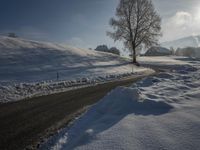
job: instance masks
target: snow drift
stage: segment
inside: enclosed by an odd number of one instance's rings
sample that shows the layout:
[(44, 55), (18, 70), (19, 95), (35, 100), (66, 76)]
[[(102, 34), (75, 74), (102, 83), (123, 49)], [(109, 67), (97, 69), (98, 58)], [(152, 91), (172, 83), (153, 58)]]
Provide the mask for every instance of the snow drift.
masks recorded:
[[(112, 91), (98, 103), (91, 108), (83, 117), (76, 121), (74, 126), (67, 132), (67, 134), (63, 132), (59, 133), (59, 137), (54, 138), (49, 141), (48, 140), (48, 144), (55, 142), (59, 142), (51, 148), (55, 150), (64, 149), (68, 150), (75, 149), (78, 145), (83, 146), (84, 147), (79, 149), (102, 149), (106, 148), (105, 145), (91, 147), (87, 146), (91, 142), (97, 138), (96, 136), (107, 130), (111, 128), (116, 124), (123, 120), (126, 116), (131, 114), (148, 116), (151, 115), (160, 115), (169, 112), (173, 107), (166, 103), (165, 102), (149, 100), (145, 100), (141, 97), (141, 93), (135, 88), (129, 88), (119, 87)], [(45, 145), (40, 149), (49, 149), (49, 145)], [(110, 145), (109, 149), (116, 149), (115, 145)], [(108, 144), (109, 141), (102, 141)], [(120, 132), (115, 130), (114, 130), (114, 132)], [(60, 138), (60, 134), (61, 135), (62, 138)]]
[[(174, 65), (173, 72), (168, 73), (164, 72), (152, 77), (148, 77), (140, 81), (128, 88), (122, 87), (118, 87), (112, 91), (99, 102), (93, 106), (69, 128), (66, 128), (60, 131), (40, 147), (40, 149), (65, 150), (69, 150), (73, 149), (78, 150), (91, 150), (95, 149), (102, 150), (120, 150), (124, 149), (129, 150), (135, 149), (140, 150), (155, 150), (159, 149), (182, 150), (186, 150), (190, 149), (194, 150), (198, 150), (200, 146), (199, 138), (200, 140), (200, 105), (199, 101), (200, 89), (200, 62), (190, 60), (190, 65), (188, 65), (188, 60), (182, 59), (182, 65)], [(162, 63), (163, 67), (165, 67), (165, 63)]]

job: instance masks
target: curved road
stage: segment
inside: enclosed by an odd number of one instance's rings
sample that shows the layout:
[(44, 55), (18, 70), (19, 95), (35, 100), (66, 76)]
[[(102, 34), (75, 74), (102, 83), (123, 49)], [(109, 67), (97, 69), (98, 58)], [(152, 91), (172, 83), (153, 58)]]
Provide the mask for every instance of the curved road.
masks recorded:
[(65, 126), (77, 115), (84, 111), (85, 107), (93, 104), (99, 100), (109, 92), (109, 91), (118, 86), (125, 86), (129, 85), (138, 80), (146, 76), (153, 74), (152, 72), (148, 72), (143, 75), (139, 75), (134, 77), (128, 78), (122, 80), (114, 81), (90, 87), (78, 89), (61, 93), (38, 97), (27, 100), (23, 100), (16, 102), (4, 104), (0, 104), (0, 150), (12, 150), (33, 149), (37, 149), (38, 144), (43, 139), (52, 135), (59, 129)]

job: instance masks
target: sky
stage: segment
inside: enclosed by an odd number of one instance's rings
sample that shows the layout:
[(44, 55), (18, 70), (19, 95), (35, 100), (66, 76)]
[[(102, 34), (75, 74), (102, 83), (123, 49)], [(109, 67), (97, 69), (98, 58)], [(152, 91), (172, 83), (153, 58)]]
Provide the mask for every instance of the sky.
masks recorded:
[[(106, 35), (106, 31), (110, 31), (109, 23), (109, 19), (114, 16), (116, 7), (117, 7), (119, 0), (0, 0), (0, 16), (1, 20), (0, 27), (0, 34), (4, 34), (9, 32), (13, 32), (22, 37), (37, 40), (48, 41), (71, 45), (83, 48), (94, 48), (98, 45), (103, 44), (107, 44), (109, 47), (114, 46), (121, 47), (121, 43), (115, 43)], [(200, 34), (200, 0), (152, 0), (158, 13), (162, 18), (162, 30), (163, 36), (160, 40), (161, 42), (173, 40), (187, 36)]]

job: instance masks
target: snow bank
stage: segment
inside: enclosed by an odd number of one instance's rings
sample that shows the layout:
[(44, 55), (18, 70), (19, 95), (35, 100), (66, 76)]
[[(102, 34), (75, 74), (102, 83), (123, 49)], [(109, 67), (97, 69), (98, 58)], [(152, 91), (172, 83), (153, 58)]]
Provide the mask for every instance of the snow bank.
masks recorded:
[[(59, 137), (53, 138), (48, 142), (49, 145), (42, 145), (44, 146), (40, 149), (49, 149), (50, 144), (55, 142), (57, 144), (53, 146), (52, 145), (51, 149), (74, 149), (77, 145), (84, 145), (88, 143), (94, 139), (96, 139), (96, 135), (110, 128), (121, 120), (128, 115), (133, 113), (137, 115), (159, 115), (166, 112), (170, 111), (173, 107), (168, 104), (164, 102), (158, 102), (150, 100), (143, 100), (140, 96), (140, 92), (135, 88), (131, 88), (119, 87), (112, 91), (98, 103), (91, 108), (83, 117), (76, 121), (74, 126), (65, 134), (65, 130), (59, 133)], [(82, 149), (95, 149), (95, 147), (91, 148), (87, 146)], [(111, 150), (115, 148), (110, 147)], [(61, 134), (61, 139), (60, 137)]]
[(142, 76), (142, 75), (146, 73), (141, 71), (141, 72), (130, 73), (116, 74), (108, 74), (104, 76), (98, 76), (96, 77), (94, 76), (78, 78), (73, 80), (57, 81), (58, 82), (53, 81), (49, 81), (34, 83), (23, 83), (8, 85), (4, 86), (0, 86), (0, 102), (3, 103), (14, 101), (22, 100), (22, 99), (51, 94), (56, 93), (62, 92), (75, 89), (80, 88), (91, 86), (93, 86), (97, 84), (101, 84), (109, 81), (113, 81), (130, 77)]
[[(135, 149), (140, 150), (155, 150), (159, 149), (186, 150), (190, 149), (197, 150), (200, 146), (199, 138), (200, 140), (200, 104), (199, 100), (200, 90), (200, 62), (190, 62), (190, 66), (184, 67), (184, 66), (177, 68), (176, 64), (172, 72), (168, 73), (164, 72), (152, 77), (148, 77), (128, 88), (122, 87), (118, 87), (112, 91), (99, 102), (93, 106), (69, 128), (63, 129), (41, 146), (40, 149), (71, 150), (71, 149), (80, 150), (92, 150), (96, 149), (101, 150), (120, 150), (124, 149), (129, 150)], [(180, 64), (184, 65), (189, 63), (184, 61)], [(180, 72), (188, 72), (183, 74)]]

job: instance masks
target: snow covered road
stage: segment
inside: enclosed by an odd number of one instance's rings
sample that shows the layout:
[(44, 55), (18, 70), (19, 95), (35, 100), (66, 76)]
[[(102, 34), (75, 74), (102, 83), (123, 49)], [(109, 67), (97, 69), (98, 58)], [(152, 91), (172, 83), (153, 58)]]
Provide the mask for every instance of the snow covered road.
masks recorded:
[[(75, 121), (71, 128), (65, 128), (42, 145), (40, 149), (67, 150), (75, 149), (78, 150), (134, 150), (198, 150), (200, 146), (200, 76), (200, 62), (192, 60), (180, 59), (181, 64), (178, 65), (171, 63), (169, 68), (172, 72), (164, 72), (152, 77), (148, 77), (128, 88), (122, 87), (118, 87), (112, 91), (99, 102), (92, 107), (82, 117)], [(170, 64), (163, 63), (158, 66), (166, 68)], [(155, 66), (157, 63), (151, 64)]]

